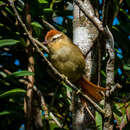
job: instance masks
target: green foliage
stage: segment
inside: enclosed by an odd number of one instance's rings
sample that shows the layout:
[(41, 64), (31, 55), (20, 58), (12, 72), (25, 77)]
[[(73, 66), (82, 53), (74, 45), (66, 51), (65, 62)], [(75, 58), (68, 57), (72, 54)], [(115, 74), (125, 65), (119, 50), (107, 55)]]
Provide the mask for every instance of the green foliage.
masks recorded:
[(130, 116), (130, 111), (129, 113), (130, 109), (129, 111), (130, 107), (129, 109), (130, 104), (129, 106), (130, 102), (126, 102), (128, 103), (123, 104), (125, 103), (116, 103), (114, 104), (113, 113), (115, 120), (116, 118), (117, 123), (117, 127), (120, 127), (118, 128), (123, 129), (126, 125), (128, 122), (127, 118), (128, 120)]
[(10, 39), (3, 39), (1, 40), (0, 41), (0, 47), (7, 46), (15, 45), (15, 44), (19, 42), (18, 40)]
[(23, 89), (15, 88), (17, 89), (12, 89), (1, 94), (0, 93), (0, 98), (12, 97), (12, 96), (20, 94), (25, 94), (27, 92)]
[(100, 113), (96, 111), (95, 116), (95, 118), (97, 130), (102, 130), (102, 123), (103, 123), (101, 114)]
[[(50, 130), (66, 130), (71, 129), (72, 125), (72, 114), (69, 108), (71, 103), (70, 97), (66, 94), (73, 92), (67, 85), (63, 83), (59, 84), (52, 78), (48, 74), (48, 69), (45, 63), (41, 59), (40, 55), (34, 52), (35, 64), (35, 74), (27, 71), (27, 62), (26, 42), (27, 38), (25, 33), (23, 29), (17, 20), (12, 9), (5, 0), (0, 0), (0, 4), (6, 4), (0, 7), (0, 100), (1, 104), (0, 109), (0, 129), (12, 129), (17, 130), (20, 128), (21, 124), (25, 123), (24, 114), (24, 98), (26, 91), (26, 85), (20, 81), (25, 81), (25, 77), (28, 75), (33, 75), (35, 78), (35, 86), (42, 91), (46, 101), (47, 105), (52, 112), (60, 123), (63, 124), (63, 128), (59, 128), (49, 115), (49, 126)], [(129, 40), (130, 32), (130, 15), (129, 13), (130, 1), (126, 0), (121, 6), (121, 8), (117, 17), (119, 21), (119, 24), (112, 27), (112, 31), (115, 41), (116, 62), (115, 67), (115, 82), (119, 82), (123, 86), (122, 90), (115, 95), (114, 101), (117, 100), (114, 104), (113, 113), (114, 117), (117, 121), (117, 125), (124, 129), (130, 120), (130, 108), (127, 96), (129, 92), (128, 86), (130, 85), (130, 57), (129, 59), (130, 51), (130, 38)], [(67, 16), (72, 16), (72, 9), (68, 9), (68, 2), (73, 2), (69, 0), (34, 0), (29, 2), (31, 17), (32, 21), (31, 22), (32, 32), (32, 36), (43, 42), (46, 32), (51, 29), (42, 21), (43, 19), (48, 22), (56, 28), (61, 31), (67, 34), (72, 39), (72, 19)], [(15, 0), (15, 5), (20, 15), (24, 22), (25, 22), (24, 0)], [(95, 119), (98, 130), (102, 130), (102, 118), (100, 114), (96, 112), (96, 115)], [(106, 72), (102, 68), (101, 72), (102, 80), (102, 84), (105, 85)], [(115, 13), (119, 9), (118, 0), (114, 0)], [(44, 113), (42, 116), (43, 122), (45, 126), (47, 125)], [(118, 68), (121, 68), (123, 74), (119, 75), (118, 73)], [(62, 21), (55, 20), (60, 16), (62, 19)], [(121, 60), (117, 54), (123, 55)], [(19, 64), (15, 64), (16, 60), (20, 62)], [(119, 51), (119, 47), (123, 51), (121, 52)], [(102, 64), (104, 69), (106, 64)], [(121, 100), (120, 104), (118, 100)]]
[(130, 71), (130, 64), (125, 64), (123, 67), (124, 70), (129, 71)]
[(7, 76), (6, 78), (13, 78), (17, 77), (30, 75), (34, 75), (34, 73), (33, 72), (25, 71), (18, 71), (16, 72), (15, 72)]

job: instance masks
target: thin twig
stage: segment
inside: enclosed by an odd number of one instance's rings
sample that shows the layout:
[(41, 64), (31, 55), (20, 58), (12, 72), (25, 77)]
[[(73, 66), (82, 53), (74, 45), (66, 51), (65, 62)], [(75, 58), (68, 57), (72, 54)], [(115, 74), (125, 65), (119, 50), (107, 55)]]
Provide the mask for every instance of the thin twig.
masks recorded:
[(52, 112), (50, 112), (50, 115), (51, 117), (60, 128), (62, 128), (62, 126), (58, 120), (56, 118)]
[(87, 105), (88, 104), (85, 104), (85, 108), (88, 112), (93, 120), (95, 121), (94, 115), (92, 113), (89, 109)]
[(56, 28), (48, 22), (43, 19), (42, 18), (42, 22), (46, 25), (51, 29), (57, 30), (56, 29)]
[(50, 116), (60, 128), (62, 128), (62, 124), (60, 124), (60, 123), (56, 118), (53, 113), (48, 111), (47, 105), (46, 105), (44, 97), (41, 92), (41, 91), (36, 88), (38, 87), (33, 87), (34, 90), (37, 94), (40, 99), (42, 110), (44, 110), (45, 114), (45, 117), (48, 121), (48, 115), (50, 115)]
[(33, 89), (37, 94), (40, 99), (41, 104), (41, 108), (44, 110), (45, 114), (45, 118), (48, 119), (48, 110), (47, 106), (45, 102), (44, 96), (42, 95), (41, 91), (37, 89), (38, 88), (34, 86)]
[(111, 86), (111, 89), (107, 92), (106, 96), (109, 97), (118, 89), (122, 88), (122, 86), (118, 83), (117, 83), (113, 86)]

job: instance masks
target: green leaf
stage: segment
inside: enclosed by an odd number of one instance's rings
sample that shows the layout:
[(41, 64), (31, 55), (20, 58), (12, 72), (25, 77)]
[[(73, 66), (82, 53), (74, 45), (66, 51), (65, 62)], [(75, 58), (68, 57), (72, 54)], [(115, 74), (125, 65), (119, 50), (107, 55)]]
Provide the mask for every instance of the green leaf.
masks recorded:
[(101, 69), (101, 74), (105, 77), (106, 77), (106, 73), (102, 70)]
[(21, 94), (25, 94), (26, 92), (26, 90), (18, 88), (14, 89), (12, 89), (1, 94), (0, 97), (1, 98), (3, 98), (15, 95)]
[(42, 25), (40, 23), (36, 22), (32, 22), (31, 25), (35, 27), (43, 29)]
[(67, 91), (72, 92), (72, 88), (65, 84), (65, 83), (61, 83), (64, 84), (62, 85), (66, 87)]
[(49, 2), (46, 0), (38, 0), (38, 2), (43, 4), (47, 4)]
[(125, 64), (123, 67), (124, 70), (130, 71), (130, 64)]
[(11, 112), (9, 111), (2, 111), (1, 113), (0, 111), (0, 116), (5, 115), (11, 114)]
[(47, 8), (43, 9), (44, 13), (52, 13), (54, 11), (50, 8)]
[(117, 124), (120, 125), (122, 121), (123, 120), (125, 115), (126, 115), (125, 104), (123, 103), (116, 103), (114, 104), (113, 113), (114, 117), (117, 121)]
[(6, 4), (2, 1), (0, 1), (0, 4)]
[(102, 117), (100, 113), (96, 111), (96, 113), (94, 114), (96, 114), (95, 118), (97, 130), (102, 130)]
[(33, 72), (25, 71), (18, 71), (16, 72), (15, 72), (7, 76), (6, 78), (10, 78), (17, 77), (30, 75), (34, 75), (34, 73)]
[(0, 47), (7, 46), (14, 45), (19, 42), (18, 40), (10, 39), (4, 39), (0, 40)]

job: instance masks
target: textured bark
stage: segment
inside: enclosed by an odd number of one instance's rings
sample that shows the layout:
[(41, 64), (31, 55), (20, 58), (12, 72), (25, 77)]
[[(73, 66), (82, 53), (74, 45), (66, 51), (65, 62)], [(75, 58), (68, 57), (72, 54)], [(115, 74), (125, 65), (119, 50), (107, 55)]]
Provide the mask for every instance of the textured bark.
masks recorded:
[(110, 99), (109, 92), (110, 89), (111, 90), (113, 88), (115, 84), (114, 81), (114, 64), (115, 60), (114, 45), (114, 40), (112, 35), (111, 32), (110, 33), (108, 26), (106, 29), (106, 33), (108, 37), (107, 36), (106, 43), (106, 50), (108, 55), (108, 59), (106, 69), (106, 76), (107, 74), (106, 83), (106, 87), (109, 89), (107, 92), (106, 90), (105, 106), (105, 115), (104, 119), (105, 117), (104, 126), (104, 130), (112, 130), (113, 128), (113, 124), (111, 123), (112, 117), (112, 107), (111, 109), (112, 103)]
[[(27, 76), (28, 83), (27, 86), (27, 91), (24, 104), (25, 120), (26, 120), (25, 127), (26, 130), (32, 129), (32, 99), (33, 93), (34, 77), (32, 76)], [(32, 54), (33, 54), (32, 47), (30, 43), (29, 39), (27, 39), (27, 46), (26, 50), (28, 61), (27, 60), (27, 65), (28, 71), (33, 72), (34, 72), (34, 60)], [(26, 22), (29, 33), (32, 33), (32, 30), (30, 25), (31, 21), (31, 16), (29, 12), (29, 5), (28, 0), (26, 0), (25, 3), (25, 11), (26, 15), (25, 13)]]
[[(34, 130), (39, 130), (43, 129), (43, 126), (41, 118), (40, 107), (38, 104), (39, 104), (37, 98), (36, 100), (36, 95), (35, 97), (33, 89), (34, 83), (34, 76), (30, 75), (28, 76), (27, 77), (28, 82), (27, 87), (27, 91), (24, 104), (25, 117), (26, 121), (25, 128), (27, 130), (31, 129)], [(27, 46), (26, 51), (28, 60), (27, 63), (27, 68), (29, 72), (34, 72), (34, 56), (33, 58), (34, 52), (34, 48), (30, 42), (29, 38), (28, 40), (27, 38)], [(26, 23), (28, 31), (29, 34), (32, 35), (31, 21), (31, 17), (29, 5), (29, 1), (27, 0), (25, 0), (25, 13)]]
[[(73, 42), (81, 49), (84, 54), (86, 54), (91, 47), (93, 46), (94, 42), (98, 35), (98, 32), (96, 28), (93, 24), (93, 23), (89, 21), (89, 20), (82, 12), (77, 5), (74, 4), (74, 9), (73, 13), (74, 17), (73, 26)], [(95, 125), (93, 120), (88, 113), (84, 107), (81, 103), (78, 97), (74, 94), (73, 101), (73, 129), (76, 130), (94, 129), (95, 129)], [(97, 79), (96, 73), (97, 67), (97, 52), (96, 47), (93, 47), (92, 51), (90, 52), (89, 53), (86, 58), (86, 77), (93, 82)], [(94, 11), (89, 0), (84, 0), (83, 3), (84, 3), (84, 7), (89, 10), (90, 13), (94, 14)], [(88, 106), (91, 111), (94, 115), (94, 110), (92, 106), (91, 107), (90, 104)]]

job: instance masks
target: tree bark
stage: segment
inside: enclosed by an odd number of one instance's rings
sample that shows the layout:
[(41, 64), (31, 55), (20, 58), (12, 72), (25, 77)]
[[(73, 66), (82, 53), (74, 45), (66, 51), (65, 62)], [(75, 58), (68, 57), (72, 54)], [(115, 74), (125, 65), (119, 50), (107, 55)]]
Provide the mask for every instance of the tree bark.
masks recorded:
[(112, 119), (112, 103), (110, 97), (109, 90), (111, 90), (114, 86), (115, 85), (114, 80), (114, 64), (115, 60), (114, 45), (114, 40), (112, 35), (108, 27), (106, 27), (106, 31), (108, 38), (107, 36), (106, 43), (106, 52), (108, 55), (108, 59), (106, 69), (106, 76), (107, 74), (106, 83), (106, 88), (108, 88), (108, 91), (106, 91), (105, 104), (105, 113), (104, 120), (105, 118), (104, 123), (104, 130), (112, 130), (113, 128), (113, 124), (111, 123)]
[[(27, 76), (27, 78), (28, 83), (27, 86), (27, 91), (24, 104), (25, 120), (26, 120), (25, 127), (26, 130), (41, 130), (43, 129), (42, 118), (41, 120), (40, 106), (39, 104), (37, 95), (35, 94), (33, 90), (34, 84), (34, 76), (31, 75)], [(27, 57), (27, 68), (29, 72), (34, 72), (35, 68), (34, 70), (34, 56), (33, 58), (34, 52), (34, 48), (32, 44), (31, 44), (29, 39), (27, 39), (27, 45), (26, 49)], [(29, 0), (25, 0), (25, 19), (27, 28), (30, 35), (32, 35), (31, 20), (30, 8), (29, 5), (30, 5)]]
[[(87, 76), (88, 80), (92, 80), (92, 82), (96, 81), (97, 77), (97, 75), (95, 74), (97, 70), (97, 52), (96, 47), (93, 46), (94, 42), (96, 39), (98, 35), (98, 32), (96, 28), (82, 12), (76, 4), (74, 4), (73, 17), (74, 15), (73, 26), (73, 41), (82, 51), (84, 55), (88, 52), (88, 51), (93, 45), (92, 51), (88, 53), (87, 57), (86, 58), (86, 78)], [(76, 130), (82, 130), (91, 129), (95, 129), (95, 125), (93, 120), (89, 114), (81, 103), (78, 97), (74, 94), (73, 101), (73, 129)], [(90, 13), (95, 13), (93, 8), (89, 0), (84, 0), (83, 3), (84, 3), (84, 7), (90, 11)], [(88, 104), (88, 107), (93, 114), (94, 114), (94, 110), (92, 106), (92, 105)]]
[[(33, 93), (34, 77), (32, 76), (27, 76), (28, 83), (27, 86), (27, 91), (24, 104), (25, 120), (26, 120), (25, 125), (25, 129), (27, 130), (32, 129), (32, 99)], [(28, 71), (33, 72), (34, 72), (34, 60), (32, 54), (33, 54), (33, 50), (29, 39), (27, 39), (27, 49), (26, 47), (27, 58), (28, 62), (27, 60), (27, 65)], [(30, 25), (31, 21), (31, 16), (29, 12), (29, 5), (28, 0), (26, 0), (25, 3), (25, 13), (26, 23), (29, 33), (32, 34), (32, 29)]]

